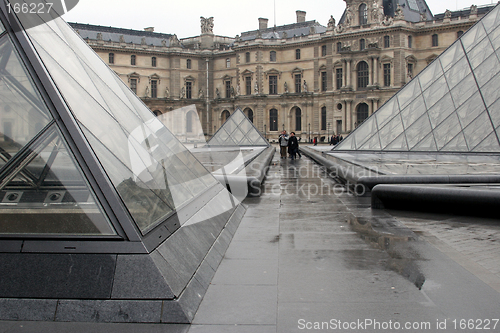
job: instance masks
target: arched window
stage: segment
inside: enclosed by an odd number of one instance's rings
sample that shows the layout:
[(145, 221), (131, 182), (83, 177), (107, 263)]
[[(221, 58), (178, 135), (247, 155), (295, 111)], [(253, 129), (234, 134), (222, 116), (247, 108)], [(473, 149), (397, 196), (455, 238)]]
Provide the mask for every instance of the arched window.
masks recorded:
[(152, 57), (151, 60), (152, 67), (156, 67), (157, 65), (157, 59), (156, 57)]
[(270, 60), (271, 62), (275, 62), (277, 61), (276, 52), (277, 51), (270, 51)]
[(359, 7), (359, 25), (366, 25), (367, 23), (367, 5), (363, 3)]
[(230, 116), (230, 112), (228, 110), (224, 110), (221, 115), (222, 124), (223, 123), (227, 121), (227, 120)]
[(297, 107), (295, 110), (295, 130), (297, 131), (301, 131), (301, 109)]
[(363, 51), (366, 47), (366, 43), (365, 39), (360, 39), (359, 43), (360, 45), (360, 51)]
[(362, 103), (358, 105), (357, 110), (357, 126), (358, 126), (368, 118), (368, 106), (366, 103)]
[(253, 117), (254, 115), (253, 110), (249, 109), (246, 109), (245, 112), (246, 115), (253, 124)]
[(136, 65), (136, 55), (131, 55), (131, 65)]
[(187, 59), (186, 62), (186, 67), (187, 69), (191, 69), (192, 67), (192, 63), (191, 59)]
[(270, 131), (278, 131), (278, 111), (275, 109), (271, 109), (269, 115), (269, 127)]
[(369, 74), (368, 65), (366, 62), (362, 61), (357, 65), (357, 68), (358, 88), (365, 88), (368, 86), (369, 80)]
[(109, 53), (108, 57), (109, 59), (109, 64), (114, 64), (114, 53)]
[(326, 130), (326, 123), (327, 115), (326, 108), (324, 105), (321, 109), (321, 130)]

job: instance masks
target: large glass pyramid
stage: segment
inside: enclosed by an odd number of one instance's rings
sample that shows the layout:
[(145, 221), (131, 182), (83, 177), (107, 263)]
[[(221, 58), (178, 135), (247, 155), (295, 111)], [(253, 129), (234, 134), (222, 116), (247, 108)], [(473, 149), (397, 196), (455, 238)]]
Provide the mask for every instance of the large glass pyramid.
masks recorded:
[(494, 9), (470, 29), (444, 52), (338, 145), (334, 150), (385, 151), (443, 152), (476, 152), (481, 153), (500, 152), (500, 8), (498, 4)]
[[(218, 183), (196, 158), (190, 153), (115, 74), (61, 18), (56, 19), (19, 33), (25, 40), (18, 41), (9, 29), (0, 28), (0, 233), (45, 234), (118, 234), (116, 230), (128, 229), (113, 221), (119, 216), (129, 216), (143, 236)], [(37, 214), (43, 214), (43, 229), (37, 221)], [(8, 25), (19, 24), (12, 15)], [(103, 198), (114, 193), (115, 199)]]
[(253, 124), (246, 116), (240, 108), (237, 108), (221, 127), (207, 143), (210, 146), (268, 146), (270, 145)]

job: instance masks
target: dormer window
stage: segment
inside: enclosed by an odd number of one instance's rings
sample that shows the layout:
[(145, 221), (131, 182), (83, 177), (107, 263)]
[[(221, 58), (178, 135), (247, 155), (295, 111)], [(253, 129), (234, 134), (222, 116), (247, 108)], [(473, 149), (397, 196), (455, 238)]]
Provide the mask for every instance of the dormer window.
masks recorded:
[(359, 7), (359, 25), (366, 25), (367, 23), (368, 14), (367, 13), (367, 5), (363, 3)]

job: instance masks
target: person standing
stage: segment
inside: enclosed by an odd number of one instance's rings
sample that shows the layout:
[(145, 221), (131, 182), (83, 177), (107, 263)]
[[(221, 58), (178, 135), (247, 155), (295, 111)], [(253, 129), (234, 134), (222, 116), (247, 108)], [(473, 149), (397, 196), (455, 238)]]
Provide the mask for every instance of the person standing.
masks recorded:
[(290, 137), (288, 141), (291, 158), (293, 160), (295, 159), (299, 149), (299, 144), (294, 132), (291, 132)]
[(285, 130), (284, 129), (279, 137), (280, 152), (281, 158), (286, 158), (287, 156), (287, 148), (289, 144), (288, 142), (289, 140), (289, 136), (287, 135)]

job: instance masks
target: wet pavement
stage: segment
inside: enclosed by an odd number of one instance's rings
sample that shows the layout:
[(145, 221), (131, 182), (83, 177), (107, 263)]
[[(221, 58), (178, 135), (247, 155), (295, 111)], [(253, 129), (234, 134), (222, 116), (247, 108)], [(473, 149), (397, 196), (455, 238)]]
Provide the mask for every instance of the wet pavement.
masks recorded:
[(472, 332), (489, 327), (489, 331), (500, 331), (500, 296), (500, 222), (493, 220), (378, 210), (371, 211), (369, 197), (355, 197), (326, 175), (318, 165), (306, 157), (296, 160), (280, 159), (278, 152), (274, 158), (260, 197), (246, 199), (247, 211), (219, 267), (191, 325), (104, 324), (72, 323), (0, 322), (0, 332), (187, 332), (192, 333), (215, 332), (328, 332), (390, 332), (407, 329), (413, 332)]

